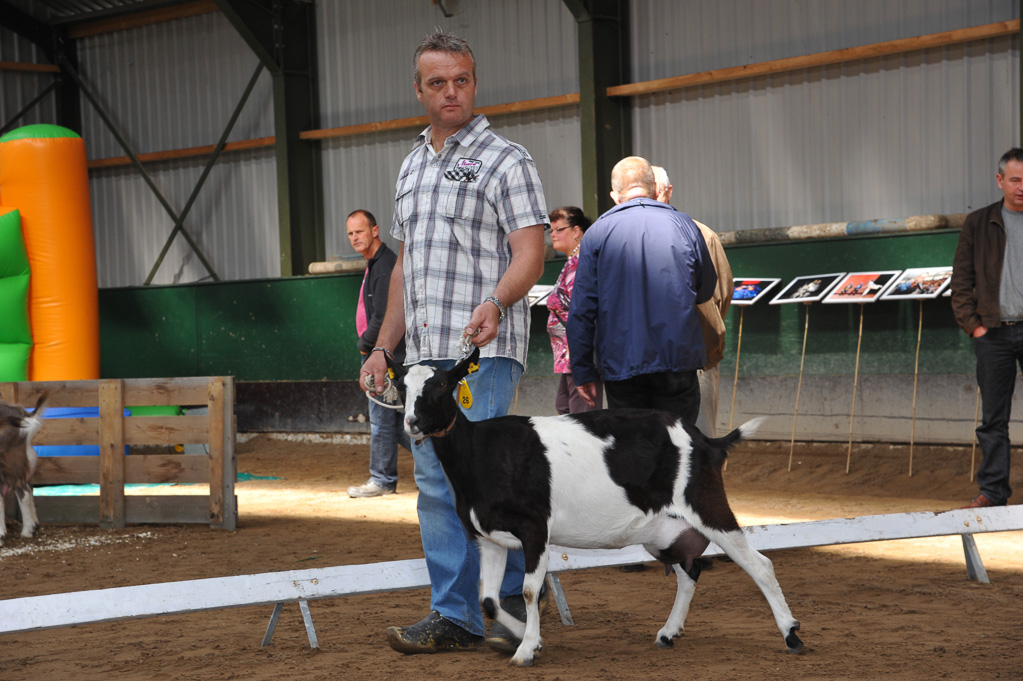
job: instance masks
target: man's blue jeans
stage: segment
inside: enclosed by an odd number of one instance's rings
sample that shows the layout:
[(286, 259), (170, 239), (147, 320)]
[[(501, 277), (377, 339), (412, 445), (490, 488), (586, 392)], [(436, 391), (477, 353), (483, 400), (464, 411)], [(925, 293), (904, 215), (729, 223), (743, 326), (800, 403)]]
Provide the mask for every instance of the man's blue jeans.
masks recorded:
[(371, 429), (370, 460), (369, 469), (371, 479), (380, 487), (392, 490), (396, 488), (398, 477), (398, 444), (411, 452), (411, 443), (408, 435), (404, 430), (404, 415), (402, 411), (387, 408), (377, 404), (367, 398)]
[[(422, 541), (431, 583), (431, 609), (474, 634), (483, 635), (485, 631), (479, 600), (480, 557), (476, 542), (470, 539), (457, 515), (448, 481), (431, 443), (429, 439), (412, 447), (415, 464), (415, 478), (419, 488), (418, 511)], [(507, 414), (512, 404), (517, 384), (524, 369), (519, 363), (509, 358), (485, 358), (480, 360), (480, 369), (466, 378), (473, 398), (472, 407), (464, 412), (470, 421), (478, 421)], [(524, 559), (521, 551), (511, 551), (509, 555), (501, 594), (505, 596), (521, 593), (524, 570)], [(452, 360), (422, 362), (423, 364), (449, 370), (456, 363)]]
[(974, 348), (977, 359), (977, 379), (982, 399), (982, 419), (976, 433), (984, 457), (976, 475), (980, 491), (995, 504), (1004, 504), (1011, 495), (1010, 478), (1010, 453), (1009, 422), (1018, 364), (1023, 365), (1023, 324), (990, 328), (984, 335), (974, 339)]

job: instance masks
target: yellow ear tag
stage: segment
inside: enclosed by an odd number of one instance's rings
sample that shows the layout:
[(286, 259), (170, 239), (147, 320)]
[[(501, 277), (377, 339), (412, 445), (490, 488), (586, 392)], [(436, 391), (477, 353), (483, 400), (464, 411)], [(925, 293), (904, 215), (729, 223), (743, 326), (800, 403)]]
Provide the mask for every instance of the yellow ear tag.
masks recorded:
[(389, 368), (388, 368), (387, 372), (387, 376), (391, 379), (393, 380), (395, 379), (395, 375), (393, 369)]
[(463, 408), (467, 410), (471, 408), (473, 403), (473, 398), (470, 390), (465, 380), (459, 381), (457, 392), (457, 398), (458, 402)]
[(468, 374), (476, 373), (479, 369), (479, 364), (477, 363), (471, 363), (469, 366), (468, 370)]

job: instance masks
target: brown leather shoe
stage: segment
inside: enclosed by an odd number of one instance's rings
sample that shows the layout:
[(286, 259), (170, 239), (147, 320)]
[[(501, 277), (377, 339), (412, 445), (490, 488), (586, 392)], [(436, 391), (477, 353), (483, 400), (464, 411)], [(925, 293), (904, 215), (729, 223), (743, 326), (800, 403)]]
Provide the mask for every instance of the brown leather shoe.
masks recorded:
[(483, 636), (473, 634), (445, 618), (436, 611), (431, 611), (424, 619), (417, 623), (406, 627), (388, 627), (386, 631), (388, 642), (392, 649), (405, 654), (418, 654), (445, 651), (471, 650), (479, 647), (483, 641)]
[(1007, 502), (996, 503), (992, 501), (983, 494), (978, 494), (970, 503), (962, 508), (964, 509), (983, 508), (1001, 506), (1005, 506)]

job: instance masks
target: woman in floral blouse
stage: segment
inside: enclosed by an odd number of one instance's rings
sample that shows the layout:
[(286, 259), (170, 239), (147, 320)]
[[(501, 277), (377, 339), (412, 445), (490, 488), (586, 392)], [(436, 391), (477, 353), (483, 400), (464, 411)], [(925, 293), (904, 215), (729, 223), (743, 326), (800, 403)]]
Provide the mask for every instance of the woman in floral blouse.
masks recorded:
[(571, 373), (566, 327), (578, 260), (579, 245), (584, 233), (591, 223), (579, 207), (567, 206), (550, 212), (551, 228), (551, 240), (554, 249), (565, 254), (568, 258), (546, 303), (550, 311), (547, 327), (551, 340), (554, 358), (554, 372), (561, 375), (555, 406), (559, 414), (584, 412), (600, 408), (603, 397), (603, 387), (601, 381), (597, 382), (597, 406), (591, 407), (577, 393)]

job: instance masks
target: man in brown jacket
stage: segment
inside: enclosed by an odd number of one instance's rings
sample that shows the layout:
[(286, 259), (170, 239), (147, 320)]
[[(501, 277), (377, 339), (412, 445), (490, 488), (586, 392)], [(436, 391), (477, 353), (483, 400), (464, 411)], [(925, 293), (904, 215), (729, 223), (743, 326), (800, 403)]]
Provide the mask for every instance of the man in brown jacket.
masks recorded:
[(982, 421), (976, 432), (984, 457), (977, 474), (980, 492), (966, 508), (974, 508), (1005, 505), (1011, 495), (1009, 426), (1017, 363), (1023, 363), (1023, 149), (1013, 147), (999, 161), (996, 181), (1003, 194), (1003, 199), (968, 215), (962, 229), (954, 258), (951, 285), (953, 311), (960, 327), (972, 337), (977, 361), (976, 373), (982, 400)]
[[(723, 356), (726, 330), (724, 319), (731, 302), (734, 287), (732, 272), (719, 238), (715, 232), (705, 225), (694, 219), (704, 238), (718, 277), (716, 289), (711, 299), (697, 306), (705, 346), (706, 364), (698, 373), (701, 391), (701, 405), (696, 425), (706, 436), (716, 437), (717, 412), (719, 391), (719, 364)], [(659, 166), (653, 166), (657, 189), (657, 200), (670, 205), (673, 188), (665, 170)]]

